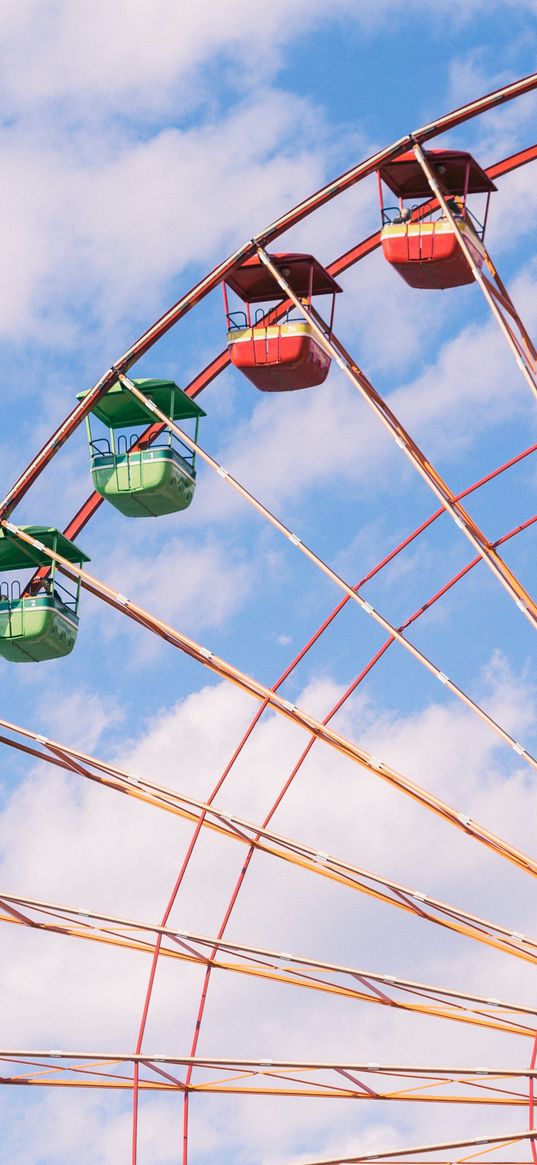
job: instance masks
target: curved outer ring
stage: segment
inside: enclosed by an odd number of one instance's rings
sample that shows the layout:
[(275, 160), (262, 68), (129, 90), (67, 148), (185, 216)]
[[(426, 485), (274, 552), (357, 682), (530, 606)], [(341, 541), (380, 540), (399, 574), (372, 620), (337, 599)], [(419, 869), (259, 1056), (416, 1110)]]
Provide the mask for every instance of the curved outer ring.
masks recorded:
[[(192, 307), (213, 289), (238, 262), (252, 254), (256, 242), (267, 244), (321, 206), (377, 169), (380, 164), (404, 151), (415, 141), (424, 142), (446, 130), (537, 87), (537, 75), (534, 74), (449, 114), (398, 141), (350, 170), (293, 209), (237, 251), (202, 280), (148, 330), (95, 385), (82, 404), (76, 407), (26, 469), (6, 497), (0, 509), (0, 517), (6, 517), (27, 491), (54, 455), (116, 378), (119, 371), (126, 371)], [(380, 245), (378, 232), (338, 259), (328, 269), (334, 276)], [(196, 396), (229, 362), (227, 353), (222, 353), (188, 386), (187, 393)], [(102, 499), (93, 494), (67, 527), (66, 533), (72, 538), (87, 523)], [(496, 177), (537, 157), (537, 147), (533, 147), (489, 169), (490, 177)], [(142, 1020), (139, 1043), (145, 1026), (159, 951), (156, 947)], [(195, 831), (166, 914), (167, 918), (198, 836)], [(224, 919), (224, 930), (249, 864), (247, 858)], [(138, 1082), (136, 1077), (134, 1092), (135, 1105), (133, 1139), (133, 1160), (136, 1161), (136, 1123)], [(225, 779), (241, 748), (241, 744), (214, 791), (213, 797)], [(210, 971), (209, 967), (197, 1019), (203, 1012)], [(294, 770), (270, 813), (274, 812), (295, 774)], [(185, 1093), (185, 1114), (188, 1115), (188, 1093)], [(199, 1031), (199, 1021), (196, 1026), (195, 1045)], [(145, 439), (150, 442), (152, 434), (148, 431)], [(187, 1140), (185, 1135), (185, 1157), (186, 1161)]]

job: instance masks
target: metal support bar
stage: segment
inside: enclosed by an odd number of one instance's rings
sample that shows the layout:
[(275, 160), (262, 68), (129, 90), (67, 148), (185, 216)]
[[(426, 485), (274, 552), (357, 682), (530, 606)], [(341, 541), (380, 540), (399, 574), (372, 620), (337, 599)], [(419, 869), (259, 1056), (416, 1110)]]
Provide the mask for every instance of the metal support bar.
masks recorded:
[(369, 1162), (392, 1161), (401, 1157), (413, 1156), (429, 1152), (440, 1152), (444, 1153), (452, 1149), (457, 1148), (487, 1145), (494, 1146), (528, 1140), (533, 1141), (537, 1136), (537, 1130), (523, 1130), (518, 1133), (488, 1136), (437, 1143), (432, 1143), (388, 1151), (364, 1154), (359, 1152), (351, 1156), (340, 1155), (336, 1158), (302, 1162), (302, 1165), (364, 1165)]
[[(433, 192), (442, 208), (445, 217), (449, 220), (464, 256), (491, 311), (506, 339), (533, 395), (537, 400), (537, 351), (488, 253), (483, 243), (486, 264), (500, 294), (494, 295), (489, 287), (488, 282), (477, 263), (461, 228), (460, 222), (453, 214), (445, 195), (420, 145), (416, 142), (413, 147), (415, 156), (425, 175)], [(505, 308), (516, 323), (520, 338), (518, 342), (510, 327), (505, 319), (499, 304), (499, 295), (504, 300)]]

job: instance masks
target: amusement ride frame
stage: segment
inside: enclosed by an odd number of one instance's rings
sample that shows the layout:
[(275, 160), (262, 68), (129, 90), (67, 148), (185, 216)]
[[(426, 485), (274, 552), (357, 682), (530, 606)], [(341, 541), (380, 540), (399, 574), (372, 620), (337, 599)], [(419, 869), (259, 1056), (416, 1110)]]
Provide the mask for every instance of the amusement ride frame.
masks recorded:
[[(188, 1161), (189, 1099), (192, 1093), (260, 1094), (522, 1107), (529, 1111), (529, 1130), (411, 1147), (385, 1153), (347, 1155), (307, 1165), (339, 1165), (376, 1160), (399, 1162), (411, 1157), (435, 1165), (458, 1148), (478, 1150), (457, 1160), (476, 1160), (489, 1151), (528, 1141), (535, 1164), (534, 1083), (537, 1076), (537, 1008), (327, 962), (227, 941), (225, 933), (254, 854), (259, 851), (532, 964), (537, 962), (537, 938), (520, 934), (445, 902), (274, 832), (270, 822), (315, 743), (320, 740), (532, 877), (537, 877), (537, 861), (331, 728), (330, 721), (392, 644), (398, 643), (445, 686), (533, 770), (537, 759), (405, 636), (407, 629), (482, 561), (532, 625), (537, 624), (537, 603), (501, 557), (500, 548), (537, 522), (536, 514), (491, 542), (464, 508), (462, 500), (537, 452), (534, 443), (458, 494), (453, 493), (335, 335), (328, 340), (315, 310), (301, 303), (265, 249), (280, 235), (392, 159), (412, 148), (431, 188), (431, 201), (413, 213), (415, 218), (436, 206), (449, 219), (486, 301), (532, 393), (537, 396), (537, 352), (489, 256), (483, 273), (475, 266), (459, 225), (421, 147), (438, 135), (537, 88), (537, 73), (469, 104), (408, 135), (349, 170), (247, 242), (197, 284), (112, 365), (35, 456), (0, 504), (0, 525), (28, 546), (44, 547), (11, 520), (13, 511), (58, 451), (117, 379), (155, 416), (135, 447), (146, 448), (168, 427), (342, 592), (341, 599), (270, 689), (52, 550), (47, 556), (90, 592), (255, 698), (259, 706), (207, 801), (202, 802), (2, 719), (0, 744), (188, 820), (195, 828), (159, 924), (111, 916), (10, 893), (0, 893), (0, 921), (150, 954), (151, 966), (133, 1053), (3, 1049), (0, 1056), (6, 1067), (1, 1084), (131, 1090), (133, 1097), (132, 1164), (138, 1163), (138, 1102), (142, 1091), (179, 1092), (183, 1099), (183, 1165)], [(225, 279), (237, 264), (257, 254), (281, 288), (282, 302), (268, 313), (267, 322), (277, 322), (294, 303), (307, 317), (317, 339), (360, 393), (437, 498), (439, 507), (356, 584), (348, 583), (209, 454), (154, 405), (127, 375), (134, 364), (175, 324)], [(529, 1039), (533, 1049), (529, 1068), (492, 1070), (443, 1066), (221, 1059), (198, 1056), (198, 1044), (212, 972), (216, 969), (521, 1036)], [(280, 696), (280, 687), (349, 601), (355, 603), (387, 633), (386, 640), (321, 721)], [(361, 589), (446, 512), (471, 544), (473, 558), (397, 627), (362, 597)], [(307, 732), (305, 748), (261, 823), (251, 822), (215, 806), (215, 799), (267, 707)], [(201, 833), (209, 829), (245, 848), (247, 852), (216, 936), (177, 932), (169, 925), (170, 915)], [(159, 958), (195, 964), (205, 971), (189, 1054), (175, 1057), (145, 1054), (143, 1043)], [(327, 266), (335, 278), (381, 245), (378, 231)], [(196, 398), (229, 364), (229, 353), (223, 350), (184, 389)], [(498, 162), (485, 171), (493, 181), (537, 158), (537, 144)], [(103, 499), (93, 492), (65, 529), (66, 537), (75, 538), (95, 514)], [(207, 1079), (194, 1079), (195, 1069), (209, 1074)]]

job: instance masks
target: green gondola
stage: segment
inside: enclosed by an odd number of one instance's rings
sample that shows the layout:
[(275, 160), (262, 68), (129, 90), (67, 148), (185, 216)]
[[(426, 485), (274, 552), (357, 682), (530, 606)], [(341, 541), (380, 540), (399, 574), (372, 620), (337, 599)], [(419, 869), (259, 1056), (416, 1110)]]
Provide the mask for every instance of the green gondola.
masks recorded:
[[(124, 514), (131, 517), (158, 516), (186, 509), (192, 501), (196, 482), (195, 454), (168, 430), (149, 445), (140, 446), (140, 435), (132, 430), (155, 420), (154, 415), (117, 380), (92, 411), (92, 416), (108, 427), (108, 437), (93, 435), (89, 415), (87, 423), (92, 478), (95, 490)], [(154, 404), (172, 420), (179, 421), (196, 418), (194, 439), (197, 443), (199, 419), (207, 414), (171, 380), (144, 379), (133, 382)], [(78, 394), (78, 399), (84, 399), (86, 392)]]
[[(80, 579), (73, 590), (60, 581), (58, 575), (61, 569), (45, 552), (27, 544), (3, 528), (0, 532), (0, 572), (27, 569), (31, 566), (50, 568), (43, 578), (38, 577), (23, 590), (18, 579), (0, 581), (0, 655), (11, 662), (37, 662), (67, 655), (72, 651), (77, 637), (80, 590)], [(89, 561), (89, 557), (57, 529), (38, 526), (24, 526), (20, 529), (37, 540), (45, 547), (78, 565)]]

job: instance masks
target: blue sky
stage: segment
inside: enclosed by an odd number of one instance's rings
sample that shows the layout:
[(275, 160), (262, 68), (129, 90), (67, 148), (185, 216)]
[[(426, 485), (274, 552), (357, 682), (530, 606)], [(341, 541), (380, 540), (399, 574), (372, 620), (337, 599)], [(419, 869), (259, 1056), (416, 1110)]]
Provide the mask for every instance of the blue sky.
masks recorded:
[[(6, 3), (0, 35), (0, 157), (5, 178), (0, 196), (2, 390), (0, 442), (1, 496), (73, 404), (149, 324), (227, 253), (335, 175), (412, 129), (535, 68), (537, 6), (533, 0), (454, 0), (447, 9), (414, 1), (272, 3), (268, 10), (202, 0), (186, 14), (169, 0), (38, 4)], [(339, 591), (202, 465), (191, 509), (159, 520), (129, 521), (105, 504), (79, 539), (94, 574), (269, 686), (341, 597)], [(201, 443), (351, 584), (356, 582), (434, 510), (437, 503), (342, 375), (333, 369), (323, 388), (266, 398), (230, 369), (204, 391)], [(64, 660), (24, 668), (1, 662), (3, 718), (112, 760), (198, 798), (208, 795), (254, 711), (252, 702), (86, 593), (76, 651)], [(534, 401), (475, 286), (434, 294), (408, 289), (376, 252), (343, 276), (335, 329), (453, 489), (462, 489), (536, 440)], [(190, 838), (191, 827), (44, 766), (33, 765), (5, 747), (0, 791), (1, 890), (158, 922)], [(532, 935), (537, 932), (531, 882), (326, 748), (317, 746), (275, 819), (275, 828)], [(524, 764), (399, 647), (393, 647), (335, 721), (337, 729), (519, 846), (533, 853), (534, 777)], [(265, 859), (254, 862), (230, 929), (236, 940), (514, 998), (535, 999), (530, 969), (452, 936), (437, 935)], [(222, 975), (212, 986), (200, 1049), (207, 1055), (401, 1060), (412, 1046), (417, 1062), (528, 1064), (527, 1043), (400, 1017), (387, 1023), (370, 1011)], [(146, 958), (3, 925), (1, 1046), (132, 1051), (149, 970)], [(209, 1097), (192, 1103), (191, 1161), (279, 1165), (447, 1136), (522, 1126), (526, 1115), (383, 1105)], [(536, 751), (535, 662), (531, 627), (482, 564), (411, 630), (412, 640), (527, 748)], [(5, 1088), (0, 1094), (5, 1159), (24, 1165), (107, 1165), (129, 1159), (129, 1098)], [(535, 164), (504, 179), (490, 209), (489, 248), (532, 334), (536, 333)], [(395, 624), (408, 617), (474, 555), (462, 535), (443, 517), (363, 592)], [(383, 641), (366, 615), (349, 606), (284, 687), (284, 696), (321, 718)], [(257, 731), (221, 795), (221, 805), (259, 822), (301, 751), (304, 734), (270, 715)], [(290, 232), (277, 247), (310, 251), (327, 263), (378, 227), (376, 183), (372, 177)], [(138, 364), (136, 374), (188, 381), (226, 344), (219, 288)], [(84, 428), (79, 429), (15, 512), (14, 521), (64, 527), (91, 490)], [(215, 934), (243, 857), (209, 838), (202, 842), (173, 914), (174, 924)], [(198, 971), (160, 969), (145, 1044), (150, 1051), (187, 1053), (201, 984)], [(459, 129), (444, 142), (471, 149), (484, 166), (534, 141), (536, 101), (532, 95)], [(527, 519), (535, 510), (537, 463), (532, 456), (467, 501), (470, 512), (493, 539)], [(167, 1096), (142, 1102), (139, 1165), (180, 1161), (181, 1105)], [(535, 533), (530, 530), (504, 548), (505, 559), (531, 593), (535, 590)]]

